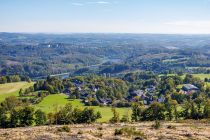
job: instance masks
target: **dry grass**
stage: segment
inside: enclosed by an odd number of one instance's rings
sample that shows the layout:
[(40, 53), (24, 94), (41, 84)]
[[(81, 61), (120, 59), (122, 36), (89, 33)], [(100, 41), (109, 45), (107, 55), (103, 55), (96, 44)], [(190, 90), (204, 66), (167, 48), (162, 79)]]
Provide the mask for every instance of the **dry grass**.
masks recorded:
[(33, 81), (32, 83), (24, 82), (13, 82), (15, 83), (0, 84), (0, 94), (5, 94), (13, 92), (18, 91), (22, 88), (28, 87), (32, 85), (33, 85)]
[(35, 83), (31, 82), (32, 83), (24, 82), (16, 82), (14, 83), (0, 84), (0, 102), (1, 102), (6, 98), (10, 96), (17, 96), (19, 95), (19, 91), (22, 87), (24, 89), (29, 87), (33, 85)]
[[(140, 138), (150, 140), (186, 140), (190, 139), (203, 140), (210, 140), (210, 123), (194, 122), (180, 122), (182, 123), (167, 122), (161, 123), (162, 128), (158, 129), (154, 129), (151, 127), (154, 122), (143, 122), (145, 123), (115, 124), (104, 124), (82, 125), (69, 125), (70, 130), (69, 132), (63, 131), (57, 131), (64, 126), (52, 126), (32, 127), (26, 128), (4, 129), (0, 129), (0, 139), (3, 140), (29, 140), (27, 139), (34, 140), (62, 140), (66, 139), (77, 140), (111, 140), (115, 139), (124, 140), (131, 140), (136, 138)], [(139, 132), (140, 136), (120, 135), (114, 136), (115, 129), (120, 129), (123, 128), (135, 128), (135, 132)]]

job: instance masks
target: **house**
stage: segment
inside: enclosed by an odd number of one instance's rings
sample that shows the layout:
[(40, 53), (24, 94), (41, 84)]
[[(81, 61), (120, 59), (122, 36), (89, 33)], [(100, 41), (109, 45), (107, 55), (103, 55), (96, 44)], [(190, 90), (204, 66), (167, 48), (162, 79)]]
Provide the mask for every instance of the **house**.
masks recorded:
[(183, 90), (185, 94), (190, 94), (195, 92), (199, 90), (197, 87), (191, 84), (184, 84), (182, 88), (182, 90)]
[(142, 90), (137, 90), (132, 92), (131, 91), (130, 96), (135, 97), (136, 96), (140, 97), (144, 95), (144, 91)]
[(108, 98), (98, 98), (98, 100), (101, 104), (106, 105), (111, 104), (112, 103), (112, 99)]
[(134, 90), (130, 91), (130, 94), (126, 99), (131, 102), (135, 102), (136, 101), (135, 97), (140, 97), (142, 100), (144, 97), (144, 91), (142, 90), (137, 90), (133, 91)]
[(98, 86), (91, 85), (88, 87), (92, 90), (90, 91), (97, 92), (100, 88)]
[(71, 82), (76, 86), (82, 86), (86, 83), (77, 79), (72, 79)]
[(75, 88), (79, 91), (82, 91), (82, 88), (78, 86), (78, 87)]
[(148, 104), (147, 100), (144, 100), (144, 105), (147, 105)]
[(88, 92), (84, 91), (81, 91), (80, 99), (84, 99), (88, 97), (89, 96)]
[(158, 102), (163, 103), (164, 103), (166, 98), (164, 97), (166, 96), (162, 95), (158, 98)]
[(63, 93), (67, 95), (70, 95), (71, 93), (70, 88), (68, 86), (64, 86), (64, 90)]
[(66, 88), (67, 89), (64, 89), (63, 93), (67, 95), (70, 95), (71, 93), (71, 91), (70, 90)]
[(145, 91), (149, 93), (151, 93), (155, 92), (156, 88), (155, 86), (150, 86), (145, 89)]
[(152, 104), (150, 103), (154, 102), (154, 98), (155, 99), (153, 94), (151, 93), (146, 93), (144, 96), (144, 104), (147, 105)]

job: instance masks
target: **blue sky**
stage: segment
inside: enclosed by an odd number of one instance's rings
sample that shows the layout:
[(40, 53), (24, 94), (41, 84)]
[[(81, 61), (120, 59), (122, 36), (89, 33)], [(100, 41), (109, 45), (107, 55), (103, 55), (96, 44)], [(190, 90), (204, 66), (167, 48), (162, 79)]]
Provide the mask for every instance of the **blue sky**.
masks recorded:
[(99, 33), (103, 32), (108, 33), (175, 33), (202, 34), (201, 33), (210, 34), (210, 0), (0, 0), (0, 32), (32, 32), (59, 33), (90, 32)]

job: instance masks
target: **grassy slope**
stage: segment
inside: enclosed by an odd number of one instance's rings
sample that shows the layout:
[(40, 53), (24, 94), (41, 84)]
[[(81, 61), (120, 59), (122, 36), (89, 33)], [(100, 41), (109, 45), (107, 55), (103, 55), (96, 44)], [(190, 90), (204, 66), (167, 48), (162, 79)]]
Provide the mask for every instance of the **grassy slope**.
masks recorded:
[(4, 84), (0, 84), (0, 102), (4, 100), (6, 98), (10, 96), (18, 96), (19, 91), (22, 87), (23, 89), (28, 87), (34, 84), (35, 83), (30, 82), (32, 83), (24, 82), (17, 82), (15, 83), (10, 83)]
[[(193, 76), (201, 78), (203, 81), (204, 79), (205, 78), (210, 78), (210, 74), (192, 74)], [(176, 74), (169, 74), (166, 76), (174, 76)], [(183, 76), (180, 77), (184, 78), (185, 77), (185, 73)], [(164, 74), (160, 74), (162, 75), (158, 75), (160, 76), (164, 76)]]
[[(210, 74), (191, 74), (195, 77), (198, 77), (203, 80), (206, 78), (210, 78)], [(183, 85), (178, 85), (177, 89), (178, 88), (181, 89)], [(176, 74), (169, 74), (166, 76), (173, 76)], [(185, 74), (181, 76), (184, 80), (185, 77)], [(206, 84), (210, 86), (210, 83), (208, 83)], [(163, 76), (163, 74), (162, 74), (158, 76)]]
[(210, 78), (210, 74), (192, 74), (196, 77), (198, 77), (203, 80), (206, 78)]
[[(64, 106), (66, 103), (70, 103), (75, 107), (79, 107), (83, 108), (84, 107), (84, 103), (83, 105), (80, 100), (71, 100), (67, 99), (67, 96), (63, 94), (57, 94), (53, 95), (50, 95), (44, 98), (42, 102), (35, 106), (36, 109), (40, 109), (48, 113), (51, 112), (55, 111), (55, 108), (58, 107)], [(103, 107), (95, 106), (97, 107), (92, 107), (96, 109), (94, 110), (97, 111), (101, 112), (102, 118), (98, 120), (100, 121), (98, 122), (105, 122), (109, 120), (112, 116), (111, 107)], [(129, 114), (131, 112), (130, 109), (126, 108), (117, 108), (117, 113), (118, 111), (121, 117), (129, 110)]]
[[(35, 106), (36, 109), (40, 109), (48, 113), (54, 111), (56, 107), (60, 107), (65, 105), (66, 103), (70, 103), (75, 107), (82, 107), (83, 109), (84, 105), (83, 105), (80, 100), (71, 100), (67, 99), (67, 96), (63, 94), (57, 94), (53, 95), (50, 95), (45, 98), (44, 99), (43, 101), (36, 105)], [(17, 83), (0, 84), (0, 102), (4, 100), (6, 98), (10, 96), (18, 96), (19, 90), (22, 88), (26, 88), (34, 84), (35, 83), (19, 82), (15, 82)], [(100, 107), (96, 106), (98, 107), (92, 107), (97, 111), (101, 112), (103, 118), (100, 119), (99, 122), (105, 122), (109, 120), (112, 116), (111, 107)], [(129, 114), (131, 112), (130, 109), (124, 108), (117, 108), (117, 110), (119, 113), (121, 117), (129, 110)]]

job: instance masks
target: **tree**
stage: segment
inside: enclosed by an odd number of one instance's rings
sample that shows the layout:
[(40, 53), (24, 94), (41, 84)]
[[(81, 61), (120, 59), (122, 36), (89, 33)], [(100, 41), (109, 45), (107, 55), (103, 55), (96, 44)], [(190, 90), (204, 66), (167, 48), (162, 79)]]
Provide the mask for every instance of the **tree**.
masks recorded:
[(145, 109), (142, 114), (142, 120), (152, 121), (155, 120), (164, 120), (165, 118), (165, 113), (164, 115), (165, 109), (165, 108), (163, 104), (161, 103), (155, 102), (151, 104), (149, 108)]
[(208, 82), (209, 81), (207, 77), (206, 79), (205, 77), (204, 82)]
[(165, 79), (165, 77), (161, 79), (160, 88), (159, 86), (160, 90), (160, 93), (166, 95), (166, 94), (174, 91), (176, 84), (175, 86), (175, 82), (173, 78), (171, 77), (166, 77)]
[(137, 104), (134, 104), (132, 107), (132, 121), (136, 121), (134, 122), (140, 121), (142, 116), (141, 117), (143, 110), (144, 109)]
[(34, 118), (34, 108), (30, 106), (26, 106), (22, 108), (21, 108), (19, 112), (20, 126), (31, 126), (33, 124)]
[(120, 121), (123, 122), (129, 122), (130, 118), (129, 120), (129, 114), (128, 110), (127, 110)]
[(56, 120), (57, 120), (56, 124), (62, 124), (60, 125), (67, 124), (72, 124), (73, 122), (73, 116), (72, 118), (73, 114), (73, 108), (71, 104), (69, 103), (67, 104), (56, 113), (55, 116), (57, 117)]
[(7, 83), (7, 78), (5, 76), (1, 76), (3, 77), (0, 77), (0, 84), (4, 84)]
[(166, 114), (167, 118), (171, 121), (173, 118), (173, 108), (172, 103), (170, 98), (169, 100), (167, 100), (165, 104)]
[(198, 118), (201, 119), (202, 119), (203, 115), (202, 107), (204, 103), (204, 95), (203, 97), (201, 93), (198, 97), (198, 99), (197, 97), (194, 101), (198, 109)]
[(10, 120), (9, 124), (10, 122), (9, 127), (14, 128), (20, 126), (19, 121), (19, 119), (20, 115), (19, 117), (20, 109), (21, 108), (14, 108), (10, 113)]
[(178, 104), (176, 100), (172, 100), (171, 103), (173, 107), (174, 111), (175, 120), (178, 120), (178, 114), (179, 114), (177, 110), (177, 106)]
[(193, 119), (197, 119), (195, 120), (199, 119), (199, 116), (197, 108), (194, 102), (192, 100), (191, 105), (191, 118)]
[(50, 113), (47, 114), (48, 122), (49, 124), (53, 124), (55, 120), (55, 114), (51, 113)]
[(7, 97), (1, 104), (1, 105), (5, 110), (10, 111), (16, 107), (20, 106), (22, 103), (20, 100), (17, 100), (19, 99), (15, 96), (9, 96), (11, 97)]
[(7, 117), (6, 112), (4, 108), (2, 107), (0, 107), (0, 127), (3, 128), (7, 128), (8, 126), (8, 121), (7, 123), (8, 117), (8, 115)]
[(23, 90), (22, 87), (19, 91), (19, 96), (23, 96)]
[(208, 99), (205, 104), (204, 107), (204, 112), (203, 110), (204, 118), (210, 118), (210, 100)]
[(45, 112), (44, 112), (39, 109), (40, 110), (36, 110), (34, 114), (35, 118), (34, 120), (36, 124), (36, 125), (40, 126), (38, 125), (44, 125), (46, 123), (47, 119)]
[(185, 102), (184, 100), (183, 111), (181, 112), (181, 116), (185, 118), (186, 119), (190, 119), (191, 118), (190, 113), (191, 106), (190, 102), (186, 100)]
[(115, 108), (112, 108), (113, 117), (110, 119), (110, 123), (116, 123), (120, 122), (119, 114), (116, 110)]
[(81, 116), (82, 120), (81, 118), (81, 123), (92, 123), (96, 121), (97, 119), (101, 118), (101, 116), (100, 112), (97, 112), (95, 115), (94, 110), (93, 108), (87, 108), (87, 107), (82, 111)]

